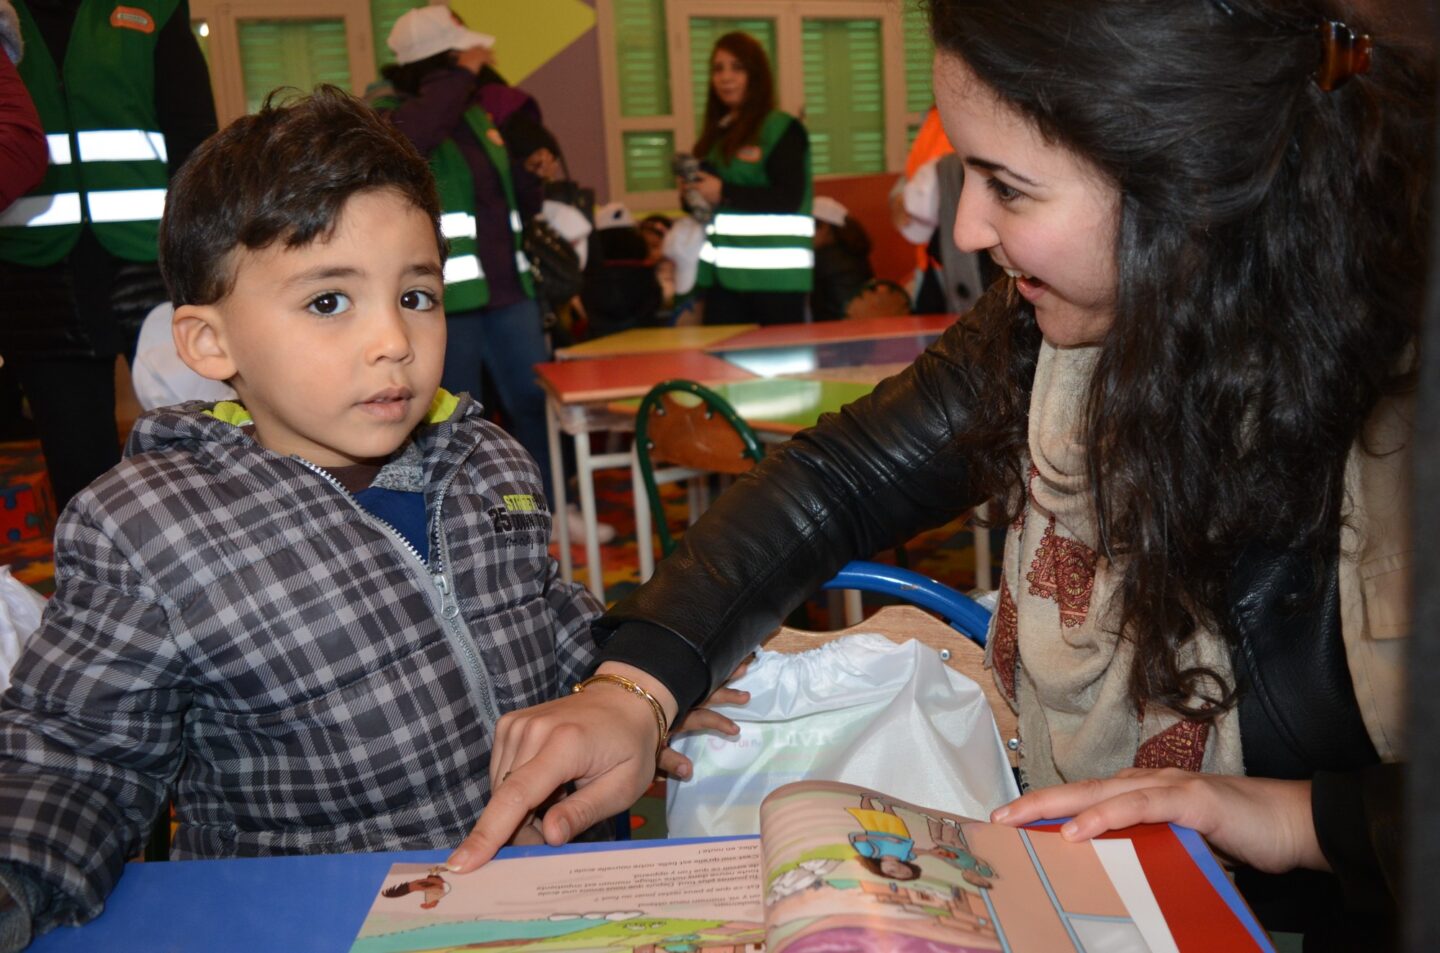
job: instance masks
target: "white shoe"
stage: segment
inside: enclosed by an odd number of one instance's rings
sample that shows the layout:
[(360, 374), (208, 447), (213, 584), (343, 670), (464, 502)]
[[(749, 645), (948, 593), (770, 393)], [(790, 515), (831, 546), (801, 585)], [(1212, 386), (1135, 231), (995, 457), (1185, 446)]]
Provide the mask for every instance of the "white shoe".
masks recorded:
[[(569, 503), (565, 515), (572, 544), (583, 542), (585, 538), (585, 525), (583, 515), (577, 503)], [(613, 525), (597, 521), (596, 528), (596, 539), (598, 543), (603, 545), (612, 542), (616, 537), (617, 533)], [(552, 540), (558, 539), (558, 522), (552, 530)]]

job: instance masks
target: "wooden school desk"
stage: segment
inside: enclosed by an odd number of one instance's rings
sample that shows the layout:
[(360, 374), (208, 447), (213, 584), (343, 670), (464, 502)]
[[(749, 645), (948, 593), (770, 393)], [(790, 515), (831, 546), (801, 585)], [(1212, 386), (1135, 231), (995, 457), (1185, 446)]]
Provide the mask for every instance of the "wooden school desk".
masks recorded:
[(552, 505), (557, 527), (562, 575), (568, 581), (573, 578), (568, 522), (564, 517), (567, 501), (560, 433), (570, 434), (574, 441), (581, 512), (585, 522), (586, 565), (590, 590), (603, 602), (604, 590), (599, 544), (597, 539), (593, 474), (596, 469), (630, 466), (630, 453), (590, 454), (589, 435), (594, 431), (633, 430), (633, 413), (628, 417), (604, 411), (604, 405), (612, 400), (643, 396), (654, 384), (679, 376), (711, 384), (752, 378), (752, 374), (721, 359), (697, 350), (668, 351), (583, 360), (555, 361), (534, 366), (547, 398), (547, 427), (555, 498)]

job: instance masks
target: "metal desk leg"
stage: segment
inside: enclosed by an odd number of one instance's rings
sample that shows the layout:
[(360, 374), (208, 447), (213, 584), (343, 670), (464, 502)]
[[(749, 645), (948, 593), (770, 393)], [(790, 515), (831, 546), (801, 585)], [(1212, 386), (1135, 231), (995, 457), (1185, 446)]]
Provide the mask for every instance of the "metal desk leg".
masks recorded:
[(555, 498), (551, 502), (552, 518), (556, 523), (559, 552), (559, 563), (563, 580), (569, 582), (573, 580), (573, 569), (567, 513), (568, 502), (560, 437), (559, 407), (553, 399), (547, 396), (546, 407), (547, 438), (551, 460), (553, 493)]
[(648, 495), (639, 469), (638, 456), (632, 452), (631, 457), (631, 475), (637, 552), (638, 556), (640, 581), (644, 582), (652, 576), (654, 571), (654, 555), (653, 530)]
[(600, 558), (600, 549), (597, 537), (597, 520), (593, 473), (597, 468), (592, 460), (589, 443), (589, 433), (583, 431), (573, 436), (575, 447), (579, 489), (580, 504), (585, 530), (585, 544), (588, 588), (603, 604), (604, 596), (603, 571)]

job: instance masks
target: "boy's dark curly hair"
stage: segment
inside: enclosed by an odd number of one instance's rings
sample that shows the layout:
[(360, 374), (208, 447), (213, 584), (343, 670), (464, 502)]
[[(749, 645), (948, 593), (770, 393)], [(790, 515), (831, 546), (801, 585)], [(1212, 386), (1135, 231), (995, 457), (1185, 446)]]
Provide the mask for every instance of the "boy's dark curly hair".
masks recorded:
[(447, 247), (439, 228), (440, 207), (429, 165), (404, 136), (362, 101), (332, 86), (321, 86), (313, 94), (282, 104), (273, 92), (259, 112), (240, 118), (204, 142), (188, 159), (171, 182), (159, 235), (160, 266), (174, 305), (215, 303), (233, 287), (234, 271), (229, 257), (234, 248), (263, 249), (278, 240), (293, 248), (330, 234), (348, 198), (374, 189), (393, 189), (435, 222), (436, 238), (443, 259)]

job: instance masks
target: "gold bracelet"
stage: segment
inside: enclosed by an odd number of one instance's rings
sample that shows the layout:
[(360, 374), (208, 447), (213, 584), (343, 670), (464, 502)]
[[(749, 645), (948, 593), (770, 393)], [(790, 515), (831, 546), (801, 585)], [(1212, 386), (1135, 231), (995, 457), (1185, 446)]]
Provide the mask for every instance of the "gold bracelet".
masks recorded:
[(662, 705), (655, 696), (633, 680), (616, 674), (601, 673), (590, 676), (572, 687), (572, 694), (582, 693), (589, 685), (598, 682), (609, 682), (621, 686), (624, 690), (645, 700), (651, 708), (659, 730), (659, 735), (655, 755), (657, 766), (662, 752), (667, 745), (669, 733), (668, 724)]

